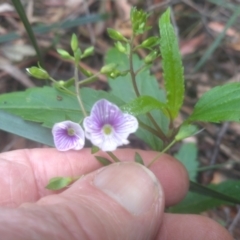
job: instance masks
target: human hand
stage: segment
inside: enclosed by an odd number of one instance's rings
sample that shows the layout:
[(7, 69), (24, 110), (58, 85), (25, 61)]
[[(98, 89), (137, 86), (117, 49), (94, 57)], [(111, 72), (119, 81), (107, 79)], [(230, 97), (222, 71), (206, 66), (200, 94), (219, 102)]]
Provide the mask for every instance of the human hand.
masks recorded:
[[(0, 154), (0, 187), (1, 191), (0, 200), (0, 240), (7, 240), (55, 240), (96, 239), (125, 240), (139, 240), (143, 239), (156, 240), (226, 240), (232, 239), (225, 229), (213, 221), (203, 216), (191, 215), (183, 215), (163, 213), (164, 207), (174, 205), (184, 197), (188, 188), (188, 179), (186, 171), (180, 163), (168, 155), (164, 155), (150, 167), (151, 171), (146, 168), (130, 161), (134, 158), (135, 150), (120, 149), (115, 152), (119, 159), (130, 162), (115, 163), (102, 169), (88, 148), (80, 151), (59, 152), (54, 149), (35, 149), (33, 150), (19, 150)], [(50, 178), (58, 176), (77, 176), (87, 174), (65, 190), (57, 193), (44, 189)], [(138, 150), (147, 165), (157, 153)]]

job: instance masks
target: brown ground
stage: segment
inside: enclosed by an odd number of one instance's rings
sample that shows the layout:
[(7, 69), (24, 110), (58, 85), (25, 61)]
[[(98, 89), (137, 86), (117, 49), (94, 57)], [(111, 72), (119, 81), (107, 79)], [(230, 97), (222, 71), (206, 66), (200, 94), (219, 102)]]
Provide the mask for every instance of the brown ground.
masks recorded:
[[(112, 44), (106, 34), (106, 28), (111, 27), (121, 31), (127, 38), (131, 33), (128, 19), (131, 6), (136, 5), (152, 13), (149, 22), (153, 27), (150, 33), (158, 35), (157, 20), (160, 14), (167, 6), (171, 6), (173, 11), (172, 21), (178, 34), (185, 70), (187, 92), (182, 110), (178, 120), (181, 121), (192, 112), (193, 107), (199, 97), (206, 91), (219, 84), (240, 80), (240, 17), (238, 17), (227, 31), (217, 48), (206, 60), (203, 65), (198, 71), (194, 71), (194, 67), (209, 48), (213, 47), (212, 43), (223, 30), (231, 17), (235, 8), (240, 5), (240, 0), (218, 1), (218, 5), (206, 0), (147, 0), (143, 1), (131, 0), (112, 1), (108, 0), (97, 1), (91, 0), (45, 0), (41, 1), (23, 0), (24, 5), (28, 18), (32, 25), (56, 23), (68, 19), (75, 19), (80, 16), (87, 16), (92, 13), (110, 13), (108, 20), (67, 29), (54, 29), (47, 33), (37, 35), (38, 43), (45, 53), (44, 59), (48, 72), (56, 79), (66, 79), (71, 76), (73, 70), (70, 64), (61, 60), (52, 46), (54, 36), (60, 35), (58, 46), (68, 50), (70, 36), (74, 32), (78, 35), (83, 48), (90, 45), (94, 45), (97, 53), (83, 63), (85, 67), (93, 71), (98, 71), (103, 64), (104, 54)], [(0, 1), (0, 41), (4, 35), (17, 31), (22, 36), (15, 40), (0, 43), (0, 93), (12, 92), (25, 89), (34, 85), (39, 86), (43, 83), (28, 77), (25, 72), (25, 68), (36, 64), (37, 59), (17, 14), (11, 5), (11, 1)], [(202, 167), (222, 163), (233, 162), (230, 167), (203, 173), (198, 177), (201, 183), (218, 183), (226, 179), (240, 179), (240, 125), (236, 123), (226, 123), (222, 124), (204, 124), (205, 131), (194, 138), (199, 148), (199, 160)], [(223, 207), (204, 213), (225, 225), (233, 234), (236, 239), (240, 239), (240, 232), (239, 207)], [(5, 132), (0, 131), (0, 152), (16, 149), (27, 148), (44, 147), (39, 144)], [(105, 76), (100, 76), (99, 81), (91, 86), (97, 89), (108, 89)], [(159, 63), (151, 69), (162, 86), (162, 72)], [(143, 57), (147, 54), (143, 49), (138, 54)], [(133, 145), (141, 147), (139, 142)], [(20, 69), (22, 75), (17, 74)]]

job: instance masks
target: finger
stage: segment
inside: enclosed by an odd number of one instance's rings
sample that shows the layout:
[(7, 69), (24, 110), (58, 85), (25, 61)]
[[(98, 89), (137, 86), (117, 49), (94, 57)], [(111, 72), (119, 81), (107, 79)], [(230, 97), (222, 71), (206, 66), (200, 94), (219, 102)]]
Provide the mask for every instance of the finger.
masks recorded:
[(162, 189), (155, 175), (149, 170), (138, 163), (116, 163), (87, 175), (74, 183), (72, 187), (57, 195), (50, 195), (43, 198), (38, 202), (26, 205), (16, 209), (9, 209), (4, 211), (0, 211), (0, 231), (2, 239), (16, 239), (20, 240), (37, 239), (72, 239), (89, 239), (93, 240), (98, 239), (114, 239), (118, 240), (127, 239), (132, 240), (153, 239), (156, 235), (162, 218), (164, 206), (164, 198)]
[[(1, 154), (0, 158), (5, 160), (0, 161), (0, 170), (1, 178), (0, 180), (1, 190), (5, 193), (0, 195), (0, 204), (3, 206), (16, 207), (25, 202), (32, 202), (36, 201), (42, 197), (54, 193), (44, 188), (52, 177), (61, 176), (74, 177), (89, 173), (101, 167), (101, 165), (90, 152), (90, 149), (84, 149), (78, 152), (77, 151), (61, 152), (54, 149), (35, 149), (33, 150), (20, 150)], [(181, 164), (173, 158), (167, 155), (162, 155), (157, 162), (152, 165), (151, 169), (162, 183), (166, 198), (166, 205), (169, 206), (181, 200), (186, 193), (188, 186), (187, 173)], [(121, 161), (133, 161), (136, 150), (124, 149), (118, 149), (115, 153)], [(145, 151), (137, 150), (147, 164), (155, 157), (157, 153), (152, 151)], [(106, 153), (99, 153), (98, 155), (106, 156)]]
[(172, 240), (176, 239), (193, 240), (231, 240), (233, 239), (227, 231), (227, 230), (217, 223), (209, 218), (197, 215), (191, 215), (165, 214), (163, 218), (163, 222), (159, 231), (158, 235), (157, 240)]

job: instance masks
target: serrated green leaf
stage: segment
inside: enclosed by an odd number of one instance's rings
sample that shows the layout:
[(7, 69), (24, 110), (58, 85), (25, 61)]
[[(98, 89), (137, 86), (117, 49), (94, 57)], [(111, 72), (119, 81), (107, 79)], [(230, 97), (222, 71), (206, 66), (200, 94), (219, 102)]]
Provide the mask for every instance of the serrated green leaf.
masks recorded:
[(144, 165), (144, 162), (140, 154), (136, 152), (135, 155), (135, 159), (134, 157), (135, 161), (136, 162), (140, 164)]
[(150, 96), (139, 96), (141, 97), (137, 98), (130, 102), (122, 106), (121, 109), (125, 112), (126, 112), (135, 116), (146, 114), (146, 113), (151, 111), (152, 110), (162, 110), (165, 114), (167, 117), (168, 113), (166, 110), (166, 104), (161, 102), (158, 100)]
[[(29, 89), (24, 92), (19, 92), (4, 94), (0, 95), (0, 110), (3, 110), (19, 116), (26, 120), (42, 123), (43, 126), (51, 128), (56, 122), (60, 122), (70, 118), (73, 122), (78, 122), (82, 121), (84, 117), (81, 111), (78, 103), (76, 97), (59, 91), (57, 89), (50, 87), (44, 87), (42, 88), (33, 88)], [(83, 101), (86, 111), (90, 112), (93, 105), (97, 100), (104, 98), (118, 105), (122, 105), (123, 102), (116, 97), (106, 92), (102, 91), (98, 91), (88, 88), (82, 88), (81, 93)]]
[(104, 166), (106, 166), (112, 164), (112, 162), (106, 158), (99, 156), (95, 156), (96, 159)]
[[(201, 194), (190, 192), (188, 194), (182, 202), (175, 206), (170, 208), (170, 212), (181, 213), (200, 213), (212, 208), (220, 206), (224, 204), (225, 205), (230, 205), (234, 203), (224, 201), (219, 197), (214, 198)], [(237, 200), (239, 200), (235, 202), (240, 202), (240, 181), (229, 180), (217, 185), (209, 185), (209, 188), (213, 190), (233, 198)]]
[(174, 157), (181, 161), (187, 170), (189, 175), (189, 177), (191, 180), (195, 180), (197, 175), (198, 169), (197, 169), (199, 164), (197, 160), (197, 149), (196, 144), (192, 143), (184, 143), (179, 150), (177, 154), (174, 155)]
[(66, 187), (70, 184), (72, 183), (73, 179), (70, 177), (55, 177), (51, 179), (50, 180), (48, 184), (47, 184), (46, 188), (50, 190), (58, 190), (62, 189)]
[(223, 121), (240, 121), (240, 82), (236, 82), (234, 83), (229, 83), (222, 86), (218, 86), (205, 93), (200, 99), (195, 106), (192, 114), (187, 121), (188, 122), (196, 121), (213, 122), (217, 123)]
[(175, 140), (178, 141), (179, 141), (194, 135), (199, 132), (198, 128), (194, 125), (182, 125), (179, 130), (176, 136), (175, 135)]
[(161, 17), (159, 21), (160, 35), (160, 48), (162, 59), (163, 76), (165, 83), (165, 88), (167, 92), (167, 104), (170, 112), (173, 118), (177, 117), (179, 110), (183, 104), (184, 92), (184, 84), (183, 67), (181, 57), (179, 50), (178, 43), (173, 27), (170, 22), (170, 10), (168, 9)]
[[(139, 91), (141, 95), (146, 95), (151, 96), (161, 102), (165, 102), (165, 94), (163, 90), (159, 88), (159, 85), (155, 78), (150, 73), (148, 69), (144, 69), (143, 71), (138, 74), (136, 79)], [(126, 76), (120, 76), (113, 80), (109, 78), (109, 83), (112, 90), (111, 93), (120, 99), (125, 103), (133, 101), (136, 97), (132, 84), (129, 72)], [(113, 63), (113, 62), (117, 64), (120, 71), (124, 71), (129, 69), (129, 62), (128, 57), (124, 54), (120, 52), (114, 47), (107, 52), (105, 60), (106, 64)], [(149, 133), (146, 129), (139, 128), (136, 135), (149, 145), (152, 149), (161, 151), (162, 147), (162, 143), (159, 138)], [(154, 118), (162, 129), (164, 133), (167, 133), (168, 129), (169, 120), (160, 110), (154, 110), (150, 112)], [(144, 61), (139, 59), (138, 55), (133, 55), (133, 59), (134, 69), (139, 69), (144, 65)], [(153, 127), (151, 121), (145, 116), (140, 116), (137, 118), (149, 126)]]

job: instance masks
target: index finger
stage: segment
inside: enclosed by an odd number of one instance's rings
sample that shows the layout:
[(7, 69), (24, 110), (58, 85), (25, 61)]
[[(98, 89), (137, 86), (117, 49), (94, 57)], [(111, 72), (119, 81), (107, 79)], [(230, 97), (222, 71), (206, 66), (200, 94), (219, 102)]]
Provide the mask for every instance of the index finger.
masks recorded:
[[(50, 148), (47, 149), (18, 150), (0, 154), (0, 188), (1, 186), (0, 203), (1, 206), (16, 207), (26, 202), (34, 202), (47, 195), (55, 194), (57, 193), (46, 189), (45, 187), (50, 179), (57, 176), (68, 177), (74, 177), (89, 173), (101, 167), (102, 166), (91, 153), (91, 149), (83, 149), (80, 151), (76, 151), (60, 152), (55, 149)], [(170, 206), (181, 200), (186, 194), (188, 187), (188, 178), (185, 168), (175, 159), (168, 155), (164, 154), (150, 168), (159, 180), (164, 190), (166, 205)], [(133, 161), (136, 150), (141, 155), (146, 165), (155, 157), (157, 153), (152, 151), (147, 151), (128, 149), (119, 149), (113, 153), (122, 161)], [(107, 156), (106, 153), (98, 153), (97, 155)]]

